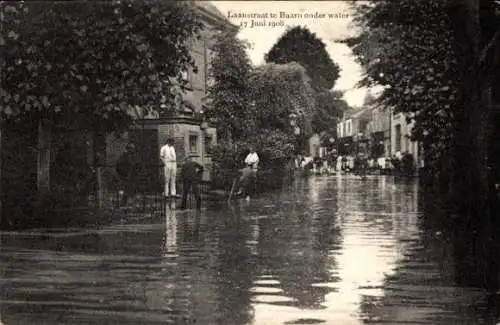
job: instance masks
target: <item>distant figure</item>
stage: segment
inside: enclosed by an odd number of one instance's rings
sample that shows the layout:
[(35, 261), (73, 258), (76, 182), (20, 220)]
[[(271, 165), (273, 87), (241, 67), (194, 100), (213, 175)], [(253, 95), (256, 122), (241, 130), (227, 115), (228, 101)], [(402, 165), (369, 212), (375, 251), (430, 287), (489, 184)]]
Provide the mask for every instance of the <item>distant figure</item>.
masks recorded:
[(301, 154), (297, 154), (295, 161), (295, 165), (296, 169), (301, 169), (302, 167), (302, 163), (303, 165), (304, 158)]
[(414, 159), (412, 154), (407, 151), (403, 154), (401, 161), (403, 171), (405, 175), (409, 176), (413, 175), (414, 171), (414, 163), (415, 165)]
[(343, 171), (347, 171), (348, 169), (348, 158), (347, 156), (343, 156), (341, 160), (341, 168)]
[(321, 163), (322, 163), (321, 159), (317, 154), (313, 159), (313, 172), (314, 174), (318, 174), (320, 173)]
[(394, 154), (391, 160), (391, 163), (394, 168), (394, 171), (396, 175), (399, 175), (401, 172), (401, 160), (397, 154)]
[(342, 169), (342, 161), (343, 157), (340, 155), (339, 155), (336, 160), (336, 164), (335, 167), (336, 171), (340, 172)]
[(160, 157), (164, 164), (165, 184), (164, 197), (176, 197), (176, 177), (177, 167), (176, 158), (176, 154), (174, 146), (174, 141), (171, 137), (166, 141), (166, 145), (163, 146), (160, 151)]
[(329, 174), (331, 173), (330, 166), (328, 159), (325, 157), (324, 156), (321, 163), (320, 174), (325, 175), (325, 174)]
[(192, 159), (191, 155), (187, 155), (181, 170), (181, 175), (183, 183), (183, 191), (181, 209), (185, 209), (186, 207), (187, 199), (190, 189), (192, 189), (196, 202), (196, 209), (199, 210), (201, 209), (201, 200), (199, 188), (199, 181), (201, 180), (201, 176), (204, 169), (202, 165), (196, 162)]
[(135, 146), (130, 142), (126, 147), (125, 151), (119, 158), (116, 166), (116, 170), (119, 177), (120, 177), (121, 185), (123, 189), (123, 193), (120, 204), (122, 205), (126, 205), (129, 197), (133, 195), (135, 191), (134, 184), (134, 173), (136, 169), (138, 163), (135, 158), (134, 153)]

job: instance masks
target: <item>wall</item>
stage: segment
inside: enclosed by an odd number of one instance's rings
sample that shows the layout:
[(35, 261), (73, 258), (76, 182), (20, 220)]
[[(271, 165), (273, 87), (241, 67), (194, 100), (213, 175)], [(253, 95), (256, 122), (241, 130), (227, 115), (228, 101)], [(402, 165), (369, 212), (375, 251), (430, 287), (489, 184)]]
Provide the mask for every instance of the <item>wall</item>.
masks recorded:
[(391, 151), (391, 155), (395, 154), (397, 150), (396, 144), (397, 142), (397, 130), (398, 124), (401, 128), (401, 133), (400, 137), (401, 145), (401, 153), (408, 152), (412, 154), (416, 160), (419, 154), (419, 147), (418, 142), (412, 141), (408, 137), (411, 133), (413, 123), (406, 123), (406, 117), (401, 113), (397, 114), (393, 115), (391, 123), (392, 127), (391, 138), (392, 146)]

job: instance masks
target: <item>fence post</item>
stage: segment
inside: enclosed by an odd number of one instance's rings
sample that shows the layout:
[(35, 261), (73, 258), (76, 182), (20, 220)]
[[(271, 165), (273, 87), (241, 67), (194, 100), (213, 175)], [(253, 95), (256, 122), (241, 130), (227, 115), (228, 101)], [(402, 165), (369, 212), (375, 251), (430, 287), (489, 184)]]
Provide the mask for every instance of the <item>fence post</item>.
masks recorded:
[(102, 178), (102, 168), (103, 167), (99, 166), (97, 168), (96, 174), (97, 172), (97, 194), (98, 208), (100, 209), (103, 207), (104, 203), (104, 188)]

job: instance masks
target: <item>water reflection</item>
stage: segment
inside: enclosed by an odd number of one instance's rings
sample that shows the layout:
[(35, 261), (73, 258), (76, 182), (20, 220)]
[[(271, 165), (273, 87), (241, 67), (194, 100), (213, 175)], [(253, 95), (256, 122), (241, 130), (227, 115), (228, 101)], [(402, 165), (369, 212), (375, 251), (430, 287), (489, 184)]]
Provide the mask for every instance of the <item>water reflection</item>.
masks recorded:
[(165, 240), (165, 256), (176, 256), (177, 250), (177, 219), (175, 206), (175, 202), (170, 202), (170, 204), (165, 207), (165, 222), (166, 228), (164, 240)]
[(300, 324), (361, 324), (375, 322), (386, 324), (490, 324), (499, 317), (492, 312), (495, 299), (488, 300), (483, 290), (458, 287), (455, 282), (456, 268), (452, 243), (445, 235), (424, 228), (418, 186), (415, 182), (383, 176), (361, 178), (348, 175), (333, 177), (314, 177), (299, 180), (282, 191), (214, 210), (177, 210), (174, 203), (164, 206), (164, 213), (137, 220), (125, 216), (114, 224), (98, 229), (72, 229), (3, 234), (0, 261), (2, 269), (2, 321), (7, 324), (221, 324), (247, 325)]

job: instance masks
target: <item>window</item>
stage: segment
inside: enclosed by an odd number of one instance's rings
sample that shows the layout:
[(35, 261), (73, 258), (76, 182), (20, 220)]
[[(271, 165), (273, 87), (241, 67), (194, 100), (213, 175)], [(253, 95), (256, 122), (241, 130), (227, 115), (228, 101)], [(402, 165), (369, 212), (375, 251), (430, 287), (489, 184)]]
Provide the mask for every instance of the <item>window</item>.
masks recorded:
[(192, 153), (197, 153), (198, 151), (198, 135), (194, 134), (190, 135), (189, 136), (189, 152)]
[(395, 126), (395, 150), (397, 151), (401, 151), (401, 124), (400, 126), (399, 124)]

